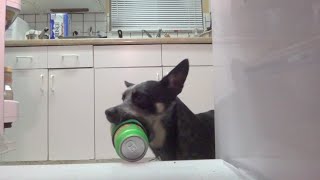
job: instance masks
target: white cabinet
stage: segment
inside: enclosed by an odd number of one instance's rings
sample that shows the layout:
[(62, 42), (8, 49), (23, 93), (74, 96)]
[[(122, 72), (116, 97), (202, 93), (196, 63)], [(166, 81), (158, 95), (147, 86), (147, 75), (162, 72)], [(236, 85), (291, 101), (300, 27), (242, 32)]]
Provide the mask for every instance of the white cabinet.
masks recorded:
[[(161, 78), (162, 74), (162, 68), (149, 68), (146, 67), (142, 68), (112, 68), (96, 69), (95, 72), (95, 134), (96, 156), (97, 159), (108, 159), (119, 158), (114, 149), (112, 143), (110, 128), (110, 124), (107, 120), (105, 114), (105, 110), (122, 102), (121, 98), (123, 93), (126, 88), (124, 81), (126, 80), (133, 83), (139, 83), (148, 80), (157, 80)], [(154, 156), (150, 149), (145, 157), (154, 157)]]
[(93, 46), (88, 46), (82, 45), (84, 46), (49, 46), (48, 49), (48, 67), (51, 68), (70, 68), (89, 67), (93, 67)]
[(5, 66), (8, 66), (13, 68), (14, 69), (27, 69), (42, 68), (46, 68), (48, 67), (47, 56), (47, 47), (14, 47), (12, 48), (6, 48), (5, 51)]
[(94, 159), (94, 69), (61, 69), (59, 70), (49, 70), (49, 160), (77, 160)]
[[(193, 113), (199, 113), (214, 109), (214, 82), (213, 84), (214, 79), (213, 75), (214, 67), (212, 66), (203, 66), (195, 67), (191, 66), (189, 70), (189, 73), (182, 92), (179, 96), (179, 97), (189, 108)], [(164, 67), (164, 75), (165, 75), (173, 69), (173, 67)]]
[[(184, 90), (179, 96), (194, 113), (204, 112), (213, 109), (213, 94), (214, 90), (213, 83), (212, 49), (210, 44), (167, 44), (163, 45), (123, 45), (101, 46), (62, 46), (40, 47), (6, 48), (6, 64), (14, 69), (14, 91), (16, 99), (20, 102), (20, 118), (11, 129), (6, 129), (6, 136), (17, 143), (17, 150), (10, 152), (2, 157), (4, 161), (26, 161), (61, 160), (116, 159), (120, 159), (113, 148), (109, 124), (104, 113), (106, 109), (121, 103), (121, 95), (126, 88), (124, 84), (125, 80), (135, 83), (139, 83), (148, 80), (161, 80), (162, 72), (166, 74), (184, 58), (189, 58), (191, 66)], [(150, 149), (145, 157), (155, 157)], [(91, 68), (94, 64), (95, 69)]]
[(174, 66), (184, 59), (187, 58), (189, 59), (190, 65), (213, 65), (212, 56), (213, 58), (212, 45), (213, 44), (166, 44), (162, 45), (162, 60), (163, 66)]
[(136, 67), (157, 66), (161, 66), (161, 45), (117, 45), (113, 46), (94, 46), (94, 58), (95, 62), (94, 67), (131, 67), (135, 66)]
[(34, 69), (32, 70), (13, 70), (13, 87), (15, 100), (19, 101), (19, 120), (13, 124), (12, 128), (6, 129), (5, 133), (8, 139), (15, 141), (16, 145), (16, 150), (12, 151), (3, 155), (3, 161), (36, 161), (47, 160), (48, 156), (48, 146), (47, 125), (48, 119), (47, 115), (48, 105), (48, 70), (44, 69)]

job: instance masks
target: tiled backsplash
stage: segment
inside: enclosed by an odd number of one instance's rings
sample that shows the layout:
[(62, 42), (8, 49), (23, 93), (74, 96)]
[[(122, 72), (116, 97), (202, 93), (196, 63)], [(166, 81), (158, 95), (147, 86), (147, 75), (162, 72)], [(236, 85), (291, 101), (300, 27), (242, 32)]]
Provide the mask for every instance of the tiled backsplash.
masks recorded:
[[(99, 31), (107, 33), (108, 37), (117, 37), (117, 33), (113, 32), (114, 33), (108, 32), (109, 26), (109, 15), (104, 13), (79, 13), (75, 14), (70, 14), (71, 24), (71, 30), (70, 34), (75, 31), (79, 32), (79, 36), (88, 36), (89, 28), (92, 27), (93, 35), (95, 35)], [(22, 14), (18, 16), (23, 19), (30, 24), (30, 28), (38, 30), (42, 30), (46, 27), (49, 27), (49, 14)], [(145, 38), (148, 36), (140, 32), (123, 32), (123, 38)], [(183, 33), (169, 32), (171, 37), (189, 37), (194, 35), (191, 32), (187, 33)], [(204, 28), (209, 27), (210, 25), (210, 13), (204, 13), (203, 16)], [(152, 35), (155, 36), (156, 32), (152, 33)]]

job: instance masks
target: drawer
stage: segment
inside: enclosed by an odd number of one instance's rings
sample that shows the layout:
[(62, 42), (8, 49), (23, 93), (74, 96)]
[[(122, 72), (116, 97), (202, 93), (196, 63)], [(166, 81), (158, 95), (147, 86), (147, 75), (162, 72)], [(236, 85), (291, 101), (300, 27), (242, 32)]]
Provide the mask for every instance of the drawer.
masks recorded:
[(118, 45), (114, 46), (95, 46), (94, 51), (95, 67), (131, 67), (154, 66), (161, 66), (161, 45)]
[(82, 46), (49, 46), (48, 49), (48, 68), (68, 68), (87, 67), (93, 67), (93, 47), (91, 46), (84, 45)]
[(47, 58), (47, 47), (11, 47), (5, 49), (5, 66), (8, 66), (14, 69), (30, 69), (43, 68), (47, 68), (48, 61)]
[(164, 44), (166, 45), (162, 45), (162, 61), (164, 66), (174, 66), (176, 65), (184, 59), (188, 57), (190, 65), (213, 65), (213, 61), (212, 44)]

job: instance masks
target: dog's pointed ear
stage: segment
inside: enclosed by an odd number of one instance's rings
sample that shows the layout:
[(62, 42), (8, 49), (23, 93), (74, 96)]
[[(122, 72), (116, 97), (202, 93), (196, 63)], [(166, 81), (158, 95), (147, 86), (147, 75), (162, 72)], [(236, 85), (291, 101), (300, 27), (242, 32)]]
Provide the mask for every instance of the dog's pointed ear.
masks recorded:
[(185, 59), (181, 62), (171, 71), (160, 81), (162, 85), (169, 89), (173, 94), (175, 96), (176, 96), (181, 93), (189, 71), (189, 60), (187, 59)]
[(125, 81), (124, 82), (125, 84), (127, 88), (128, 88), (134, 85), (135, 84)]

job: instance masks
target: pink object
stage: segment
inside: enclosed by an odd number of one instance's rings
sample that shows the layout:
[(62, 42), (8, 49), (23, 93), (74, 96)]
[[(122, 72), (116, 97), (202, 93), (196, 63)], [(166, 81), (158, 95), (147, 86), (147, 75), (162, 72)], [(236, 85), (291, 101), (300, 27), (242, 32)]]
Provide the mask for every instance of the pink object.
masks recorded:
[(3, 133), (3, 129), (4, 123), (3, 125), (4, 119), (3, 113), (4, 111), (4, 101), (3, 97), (4, 81), (4, 45), (5, 27), (5, 16), (6, 10), (5, 12), (6, 6), (6, 5), (5, 1), (0, 1), (0, 41), (0, 137)]
[(7, 4), (5, 4), (9, 7), (15, 8), (16, 9), (20, 11), (21, 9), (21, 0), (7, 0)]
[(21, 0), (8, 0), (6, 1), (0, 0), (0, 136), (2, 135), (4, 130), (3, 131), (4, 117), (4, 101), (3, 97), (4, 81), (4, 48), (5, 44), (4, 39), (5, 35), (6, 17), (5, 19), (6, 13), (6, 7), (7, 5), (8, 9), (13, 10), (16, 12), (20, 11), (21, 9)]
[(11, 100), (4, 100), (4, 123), (12, 123), (16, 121), (18, 116), (17, 117), (18, 113), (19, 102)]

